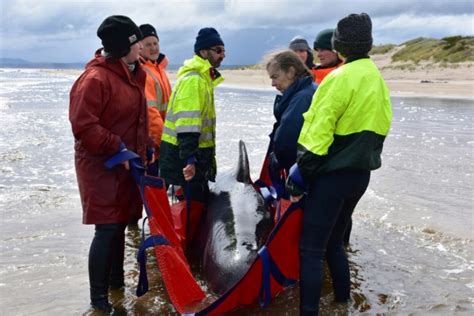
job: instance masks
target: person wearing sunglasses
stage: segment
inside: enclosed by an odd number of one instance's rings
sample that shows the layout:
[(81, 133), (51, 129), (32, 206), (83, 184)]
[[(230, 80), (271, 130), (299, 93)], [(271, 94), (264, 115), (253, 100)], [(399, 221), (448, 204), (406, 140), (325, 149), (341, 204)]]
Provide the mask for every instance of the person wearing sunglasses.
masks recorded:
[(224, 43), (217, 31), (210, 26), (199, 30), (194, 46), (194, 57), (185, 61), (183, 66), (178, 70), (176, 83), (173, 89), (168, 106), (160, 150), (160, 174), (165, 180), (168, 185), (177, 185), (182, 187), (187, 198), (193, 201), (193, 207), (200, 204), (201, 210), (190, 210), (200, 212), (204, 207), (209, 193), (208, 180), (215, 180), (216, 170), (215, 150), (216, 134), (216, 114), (214, 102), (214, 88), (224, 80), (217, 69), (225, 58), (225, 52)]

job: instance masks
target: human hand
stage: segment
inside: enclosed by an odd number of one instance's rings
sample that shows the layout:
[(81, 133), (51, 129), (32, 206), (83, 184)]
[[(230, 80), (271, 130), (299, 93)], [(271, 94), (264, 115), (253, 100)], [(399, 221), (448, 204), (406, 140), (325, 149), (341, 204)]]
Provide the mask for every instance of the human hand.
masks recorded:
[(195, 175), (195, 164), (187, 164), (183, 169), (183, 174), (184, 178), (186, 181), (190, 181)]
[(298, 196), (294, 196), (290, 195), (290, 200), (292, 203), (296, 203), (300, 201), (302, 199), (303, 195), (304, 194)]
[(123, 164), (125, 169), (127, 170), (131, 170), (130, 169), (129, 161), (127, 160), (124, 161), (120, 164)]
[(147, 165), (151, 165), (152, 164), (156, 161), (157, 157), (155, 153), (152, 153), (151, 158), (150, 156), (150, 160), (147, 161)]

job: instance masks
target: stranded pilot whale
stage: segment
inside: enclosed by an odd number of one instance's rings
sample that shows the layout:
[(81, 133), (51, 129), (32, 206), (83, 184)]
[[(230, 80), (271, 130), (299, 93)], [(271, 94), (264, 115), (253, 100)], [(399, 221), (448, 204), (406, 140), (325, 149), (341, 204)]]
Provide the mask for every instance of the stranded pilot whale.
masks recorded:
[(206, 213), (198, 229), (197, 238), (197, 246), (202, 278), (206, 281), (210, 290), (218, 294), (222, 294), (227, 290), (243, 276), (257, 256), (257, 251), (264, 243), (273, 226), (269, 210), (260, 194), (254, 189), (250, 176), (249, 162), (245, 145), (242, 139), (239, 143), (239, 156), (237, 168), (234, 173), (227, 173), (218, 175), (215, 185), (211, 188), (211, 194)]

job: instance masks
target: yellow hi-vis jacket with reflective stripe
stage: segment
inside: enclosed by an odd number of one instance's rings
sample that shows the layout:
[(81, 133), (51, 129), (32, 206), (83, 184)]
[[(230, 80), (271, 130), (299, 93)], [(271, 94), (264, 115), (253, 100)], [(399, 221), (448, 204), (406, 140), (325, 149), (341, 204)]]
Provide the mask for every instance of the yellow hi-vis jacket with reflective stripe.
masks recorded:
[[(201, 175), (205, 179), (212, 179), (215, 175), (215, 149), (216, 127), (216, 114), (214, 100), (214, 88), (224, 80), (216, 70), (217, 78), (211, 78), (211, 64), (206, 60), (196, 55), (192, 59), (186, 60), (177, 75), (178, 79), (173, 89), (169, 103), (162, 138), (160, 163), (163, 176), (169, 183), (178, 184), (182, 178), (182, 169), (185, 165), (187, 159), (193, 154), (197, 160), (196, 165), (196, 175)], [(199, 134), (197, 148), (185, 148), (193, 145), (193, 142), (180, 142), (178, 135), (186, 133)]]
[(381, 154), (384, 140), (389, 131), (392, 118), (392, 111), (389, 91), (379, 71), (370, 58), (363, 58), (348, 63), (331, 72), (323, 81), (316, 91), (309, 109), (304, 115), (304, 123), (298, 141), (298, 165), (304, 180), (310, 180), (320, 173), (344, 169), (353, 169), (374, 170), (381, 166)]
[(183, 67), (180, 68), (177, 75), (178, 79), (172, 93), (167, 112), (162, 140), (172, 144), (177, 145), (177, 134), (182, 133), (199, 133), (199, 148), (215, 147), (215, 129), (216, 117), (214, 101), (214, 87), (223, 81), (222, 77), (212, 80), (210, 76), (210, 72), (211, 66), (209, 62), (196, 55), (192, 59), (186, 60)]

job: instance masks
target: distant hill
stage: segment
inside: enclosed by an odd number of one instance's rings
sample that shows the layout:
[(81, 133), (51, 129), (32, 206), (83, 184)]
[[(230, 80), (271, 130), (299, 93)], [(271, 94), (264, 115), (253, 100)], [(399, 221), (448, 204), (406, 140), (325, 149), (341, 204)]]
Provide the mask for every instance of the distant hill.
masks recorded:
[(0, 58), (0, 65), (12, 65), (29, 64), (30, 62), (26, 60), (17, 58)]
[(474, 62), (474, 36), (453, 36), (440, 39), (426, 38), (421, 37), (408, 41), (397, 46), (392, 44), (376, 46), (371, 50), (370, 55), (384, 54), (391, 53), (391, 62), (410, 62), (416, 64), (424, 62), (431, 63), (438, 63), (442, 66), (449, 66), (449, 64), (453, 64), (467, 62)]
[(83, 69), (86, 63), (57, 63), (37, 62), (33, 62), (26, 60), (18, 58), (0, 58), (0, 68), (32, 68), (55, 69)]

